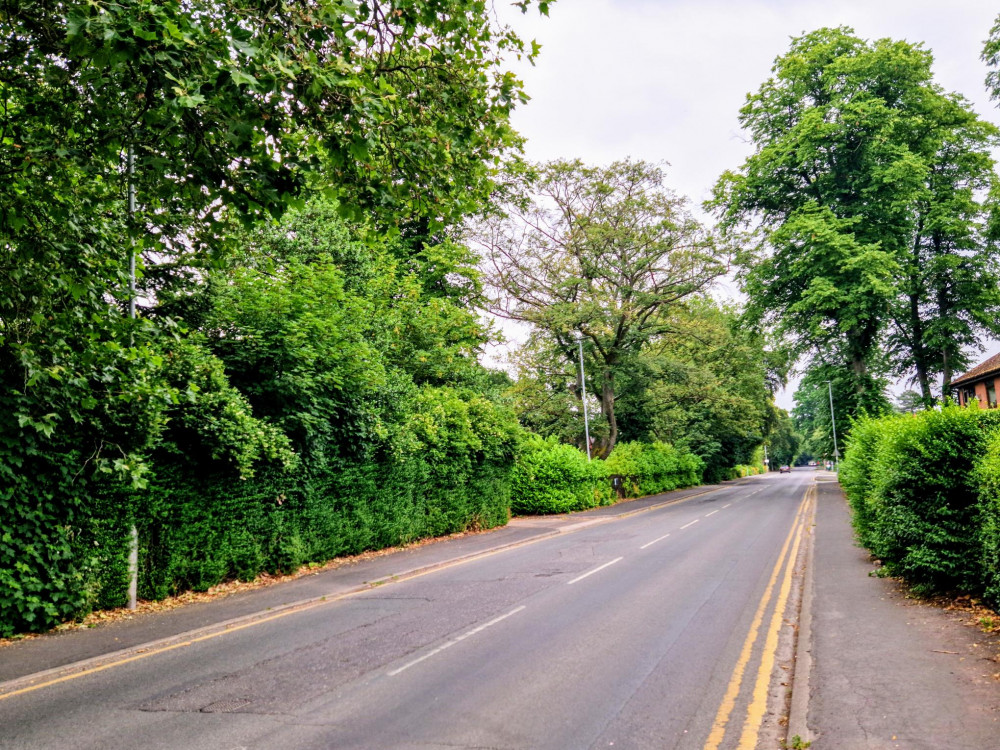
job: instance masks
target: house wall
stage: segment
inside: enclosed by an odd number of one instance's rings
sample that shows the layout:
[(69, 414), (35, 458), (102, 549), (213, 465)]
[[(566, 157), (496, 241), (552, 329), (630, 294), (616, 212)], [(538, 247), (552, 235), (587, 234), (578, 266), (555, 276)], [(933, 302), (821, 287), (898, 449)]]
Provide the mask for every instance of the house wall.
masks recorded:
[(987, 406), (987, 385), (985, 380), (975, 383), (975, 389), (976, 397), (978, 398), (980, 407), (985, 409)]
[[(1000, 376), (992, 376), (992, 375), (977, 382), (964, 384), (957, 388), (958, 403), (962, 406), (966, 406), (972, 400), (967, 394), (967, 390), (973, 390), (981, 408), (996, 408), (1000, 402)], [(987, 387), (990, 382), (994, 387), (994, 393), (997, 401), (991, 404), (988, 398), (988, 391)]]

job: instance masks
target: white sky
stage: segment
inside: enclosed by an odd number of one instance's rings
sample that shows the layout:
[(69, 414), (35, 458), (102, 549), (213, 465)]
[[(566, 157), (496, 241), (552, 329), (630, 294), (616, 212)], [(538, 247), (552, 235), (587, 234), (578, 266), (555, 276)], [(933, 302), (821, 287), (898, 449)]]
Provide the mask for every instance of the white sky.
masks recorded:
[[(527, 16), (502, 14), (524, 38), (537, 40), (543, 47), (534, 67), (525, 64), (514, 66), (532, 100), (514, 112), (513, 125), (527, 139), (526, 156), (536, 162), (569, 157), (602, 164), (627, 157), (667, 163), (667, 184), (699, 206), (723, 170), (738, 169), (751, 150), (740, 132), (738, 113), (746, 98), (768, 78), (774, 59), (788, 50), (790, 38), (824, 26), (848, 25), (865, 39), (889, 37), (923, 44), (935, 54), (935, 81), (947, 90), (962, 93), (982, 116), (1000, 125), (1000, 113), (986, 95), (983, 81), (987, 70), (978, 56), (1000, 7), (985, 0), (726, 0), (556, 0), (547, 19), (532, 9)], [(792, 406), (791, 388), (777, 398), (779, 405), (790, 410)], [(990, 342), (988, 355), (1000, 350), (1000, 343)]]

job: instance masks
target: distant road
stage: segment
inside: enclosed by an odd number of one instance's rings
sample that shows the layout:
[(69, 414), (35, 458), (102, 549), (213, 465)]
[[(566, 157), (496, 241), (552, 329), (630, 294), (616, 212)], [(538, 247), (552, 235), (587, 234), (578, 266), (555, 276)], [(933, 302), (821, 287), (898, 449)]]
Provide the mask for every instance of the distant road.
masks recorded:
[(754, 741), (774, 669), (772, 629), (780, 625), (790, 577), (788, 561), (805, 528), (804, 499), (815, 472), (798, 469), (787, 475), (773, 474), (630, 517), (605, 522), (267, 619), (167, 650), (143, 654), (25, 692), (0, 695), (0, 748), (213, 748), (368, 748), (733, 748)]

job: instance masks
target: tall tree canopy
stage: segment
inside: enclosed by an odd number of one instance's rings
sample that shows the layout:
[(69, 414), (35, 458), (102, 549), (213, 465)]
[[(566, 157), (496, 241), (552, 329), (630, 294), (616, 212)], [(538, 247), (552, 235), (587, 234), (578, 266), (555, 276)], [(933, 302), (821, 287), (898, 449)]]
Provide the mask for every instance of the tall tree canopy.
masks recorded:
[(646, 343), (672, 329), (671, 312), (708, 287), (725, 269), (725, 259), (712, 237), (686, 210), (685, 201), (664, 187), (661, 167), (642, 162), (624, 161), (605, 167), (589, 167), (578, 161), (560, 161), (538, 165), (523, 165), (511, 174), (503, 213), (480, 222), (470, 234), (470, 241), (483, 255), (487, 282), (493, 292), (492, 311), (500, 316), (529, 323), (550, 338), (569, 364), (575, 360), (577, 349), (574, 332), (585, 339), (586, 369), (608, 425), (608, 436), (602, 448), (606, 455), (617, 441), (616, 379)]
[[(430, 383), (468, 354), (477, 326), (452, 304), (476, 282), (456, 271), (454, 248), (426, 246), (489, 197), (498, 160), (520, 142), (508, 119), (522, 95), (519, 82), (504, 66), (505, 55), (534, 54), (508, 28), (498, 25), (488, 0), (276, 0), (0, 0), (0, 530), (0, 613), (45, 623), (80, 610), (79, 526), (109, 482), (142, 487), (146, 471), (164, 451), (198, 449), (199, 457), (250, 476), (259, 460), (293, 465), (292, 448), (314, 450), (330, 433), (331, 417), (360, 432), (381, 430), (367, 402), (386, 392), (383, 370), (362, 324), (375, 308), (345, 285), (335, 264), (319, 254), (310, 261), (287, 260), (272, 277), (255, 261), (220, 278), (211, 272), (240, 246), (241, 226), (271, 221), (316, 192), (337, 196), (340, 213), (364, 218), (373, 234), (405, 238), (397, 253), (409, 263), (395, 291), (411, 306), (401, 336), (427, 352), (421, 382)], [(128, 272), (131, 256), (138, 256), (139, 319), (130, 321)], [(279, 364), (255, 382), (235, 381), (269, 362)], [(201, 289), (209, 275), (216, 285), (213, 304)], [(296, 414), (275, 407), (288, 395)]]
[(738, 173), (726, 173), (718, 184), (713, 204), (726, 231), (748, 230), (749, 250), (740, 258), (751, 318), (774, 325), (779, 333), (794, 339), (802, 352), (836, 354), (850, 373), (852, 400), (860, 404), (876, 384), (888, 345), (898, 372), (914, 373), (930, 401), (930, 378), (954, 370), (962, 348), (984, 330), (998, 332), (995, 257), (985, 231), (989, 207), (983, 200), (994, 180), (990, 149), (996, 144), (997, 130), (977, 117), (963, 98), (943, 92), (931, 79), (931, 54), (920, 46), (886, 39), (867, 42), (845, 28), (826, 28), (794, 39), (789, 52), (776, 60), (772, 75), (741, 109), (741, 120), (756, 148)]

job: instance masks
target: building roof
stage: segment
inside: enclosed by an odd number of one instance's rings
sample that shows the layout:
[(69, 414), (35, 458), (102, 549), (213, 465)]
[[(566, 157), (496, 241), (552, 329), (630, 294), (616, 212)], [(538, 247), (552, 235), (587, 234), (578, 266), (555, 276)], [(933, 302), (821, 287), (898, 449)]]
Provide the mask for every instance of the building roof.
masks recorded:
[(996, 373), (1000, 374), (1000, 353), (998, 353), (968, 371), (951, 382), (952, 386), (979, 379), (990, 375)]

